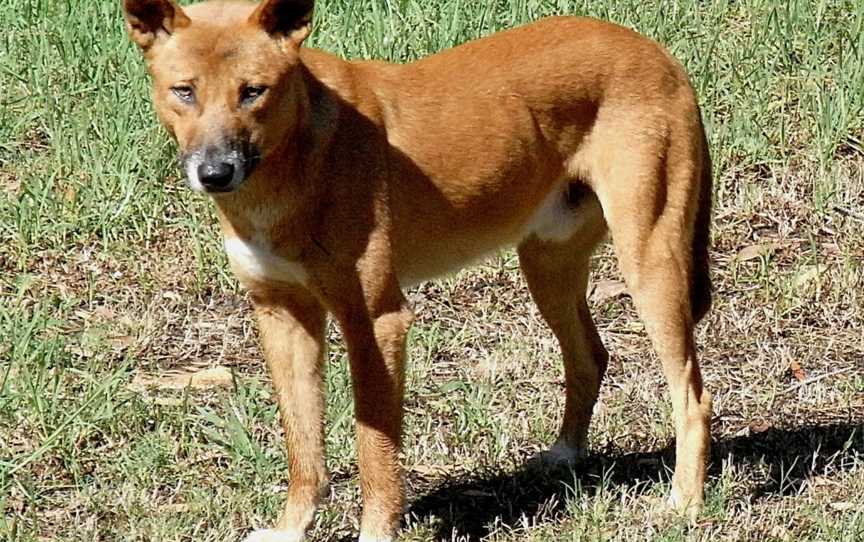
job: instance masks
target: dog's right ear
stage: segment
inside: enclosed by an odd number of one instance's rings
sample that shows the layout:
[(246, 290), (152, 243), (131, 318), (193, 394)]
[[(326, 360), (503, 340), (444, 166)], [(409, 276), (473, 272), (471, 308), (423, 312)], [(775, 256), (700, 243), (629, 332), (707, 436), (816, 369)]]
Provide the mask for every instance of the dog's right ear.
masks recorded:
[(125, 0), (123, 2), (128, 31), (132, 40), (145, 51), (149, 50), (157, 41), (170, 35), (178, 29), (189, 25), (191, 20), (173, 0)]

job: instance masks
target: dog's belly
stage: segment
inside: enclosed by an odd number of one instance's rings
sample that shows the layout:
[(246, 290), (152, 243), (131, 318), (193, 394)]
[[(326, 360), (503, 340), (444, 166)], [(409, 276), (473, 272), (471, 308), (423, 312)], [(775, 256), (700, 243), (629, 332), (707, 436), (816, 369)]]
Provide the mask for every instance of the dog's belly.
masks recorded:
[(518, 240), (512, 239), (488, 238), (484, 239), (476, 238), (469, 240), (461, 239), (441, 239), (437, 241), (427, 243), (424, 249), (403, 251), (401, 254), (397, 249), (397, 276), (402, 287), (409, 287), (420, 282), (456, 272), (472, 263), (482, 260), (501, 248), (515, 244)]
[(500, 249), (514, 246), (533, 236), (542, 241), (552, 243), (565, 243), (602, 219), (599, 203), (593, 194), (587, 193), (575, 201), (568, 197), (568, 182), (557, 183), (527, 217), (502, 227), (475, 221), (469, 227), (458, 227), (454, 224), (427, 224), (426, 235), (419, 235), (410, 242), (397, 243), (395, 247), (398, 277), (401, 285), (405, 287), (446, 274), (452, 273), (493, 254)]

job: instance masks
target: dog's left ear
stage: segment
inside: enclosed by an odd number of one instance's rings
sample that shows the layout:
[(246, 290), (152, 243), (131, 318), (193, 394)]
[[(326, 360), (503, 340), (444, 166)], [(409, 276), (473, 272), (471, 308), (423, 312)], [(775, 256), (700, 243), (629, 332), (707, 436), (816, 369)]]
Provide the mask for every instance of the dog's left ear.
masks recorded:
[(250, 21), (259, 26), (270, 35), (279, 38), (286, 38), (298, 46), (310, 35), (314, 0), (263, 0), (251, 17)]

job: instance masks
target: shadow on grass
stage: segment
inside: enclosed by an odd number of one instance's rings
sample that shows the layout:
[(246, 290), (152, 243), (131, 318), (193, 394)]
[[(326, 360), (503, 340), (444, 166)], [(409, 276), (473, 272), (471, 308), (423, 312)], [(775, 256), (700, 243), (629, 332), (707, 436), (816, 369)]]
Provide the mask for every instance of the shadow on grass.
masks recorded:
[[(408, 512), (419, 522), (431, 521), (435, 526), (438, 539), (450, 539), (454, 533), (476, 541), (488, 534), (492, 525), (519, 527), (522, 517), (551, 517), (562, 512), (575, 484), (590, 494), (602, 484), (609, 488), (631, 488), (637, 491), (659, 481), (669, 481), (674, 449), (670, 447), (660, 451), (617, 455), (613, 453), (593, 455), (574, 469), (549, 470), (530, 462), (517, 472), (451, 481), (428, 491), (414, 491), (425, 495), (414, 499)], [(711, 476), (719, 476), (722, 462), (731, 455), (738, 466), (758, 466), (767, 473), (762, 484), (755, 491), (755, 498), (794, 494), (809, 477), (850, 469), (857, 454), (864, 454), (864, 420), (855, 420), (850, 423), (782, 429), (772, 428), (750, 435), (725, 439), (713, 442)]]

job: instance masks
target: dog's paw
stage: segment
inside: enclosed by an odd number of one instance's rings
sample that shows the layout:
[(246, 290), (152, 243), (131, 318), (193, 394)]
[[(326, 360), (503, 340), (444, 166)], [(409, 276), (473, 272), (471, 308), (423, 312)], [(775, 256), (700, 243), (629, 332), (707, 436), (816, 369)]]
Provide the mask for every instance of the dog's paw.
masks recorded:
[(302, 542), (306, 539), (304, 534), (296, 531), (280, 531), (267, 529), (265, 530), (258, 530), (253, 532), (246, 537), (243, 542)]
[(560, 441), (554, 444), (549, 450), (540, 454), (537, 459), (548, 466), (555, 467), (573, 467), (581, 461), (587, 456), (587, 449), (583, 447), (575, 447)]
[(703, 501), (701, 495), (688, 497), (683, 496), (682, 492), (673, 487), (672, 491), (667, 501), (667, 506), (676, 513), (687, 518), (692, 523), (697, 521), (702, 511), (703, 505)]
[(361, 533), (358, 542), (392, 542), (395, 540), (392, 536), (382, 537), (371, 536), (363, 533)]

